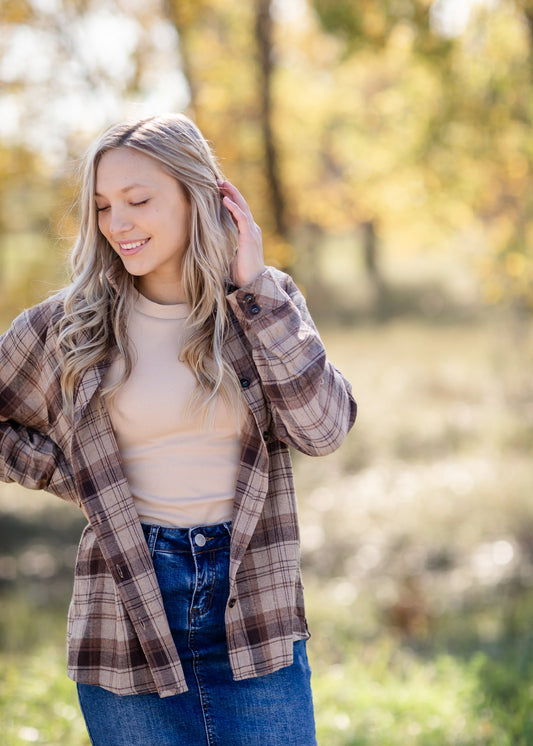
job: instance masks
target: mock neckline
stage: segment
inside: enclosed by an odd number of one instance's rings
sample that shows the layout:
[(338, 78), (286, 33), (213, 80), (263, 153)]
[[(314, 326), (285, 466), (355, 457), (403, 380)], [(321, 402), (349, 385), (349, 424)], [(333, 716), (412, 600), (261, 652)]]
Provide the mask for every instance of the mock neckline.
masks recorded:
[(152, 317), (166, 319), (178, 319), (185, 318), (189, 315), (189, 310), (186, 303), (170, 304), (160, 304), (150, 300), (136, 290), (135, 295), (134, 306), (135, 310), (145, 315)]

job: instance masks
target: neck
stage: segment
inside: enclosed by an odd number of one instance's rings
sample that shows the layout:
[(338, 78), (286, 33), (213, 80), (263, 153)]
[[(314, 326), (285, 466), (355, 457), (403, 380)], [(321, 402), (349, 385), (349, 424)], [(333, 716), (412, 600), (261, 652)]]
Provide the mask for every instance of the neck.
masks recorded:
[(181, 284), (175, 281), (161, 282), (150, 282), (146, 277), (138, 277), (135, 283), (137, 290), (150, 301), (163, 305), (173, 305), (187, 302)]

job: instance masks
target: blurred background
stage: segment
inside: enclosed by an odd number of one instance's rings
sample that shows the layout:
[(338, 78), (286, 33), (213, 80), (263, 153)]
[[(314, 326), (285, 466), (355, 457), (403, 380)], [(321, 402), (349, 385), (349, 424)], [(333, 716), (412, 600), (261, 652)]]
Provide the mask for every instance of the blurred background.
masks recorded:
[[(190, 114), (214, 145), (226, 175), (241, 188), (263, 230), (268, 261), (291, 272), (306, 295), (331, 358), (352, 382), (360, 410), (356, 427), (338, 453), (317, 460), (293, 454), (302, 520), (303, 568), (307, 594), (319, 742), (321, 746), (521, 746), (533, 743), (533, 391), (532, 278), (533, 199), (530, 190), (533, 157), (533, 2), (529, 0), (128, 0), (0, 0), (0, 330), (19, 312), (68, 282), (68, 254), (77, 226), (76, 190), (80, 157), (101, 129), (119, 120), (173, 110)], [(49, 496), (0, 485), (0, 741), (7, 746), (38, 744), (88, 746), (73, 686), (65, 674), (65, 626), (77, 541), (84, 521), (73, 507)]]

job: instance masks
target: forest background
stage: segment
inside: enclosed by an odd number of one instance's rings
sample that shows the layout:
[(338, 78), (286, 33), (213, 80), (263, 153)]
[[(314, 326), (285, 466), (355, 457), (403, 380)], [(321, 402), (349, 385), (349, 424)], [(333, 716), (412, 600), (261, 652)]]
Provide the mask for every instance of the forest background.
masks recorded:
[[(0, 0), (0, 329), (6, 329), (14, 315), (68, 282), (68, 251), (76, 231), (77, 171), (82, 153), (98, 131), (115, 121), (173, 109), (190, 114), (215, 146), (225, 174), (243, 191), (263, 232), (268, 262), (290, 270), (306, 295), (332, 359), (352, 382), (360, 410), (357, 426), (337, 454), (316, 460), (293, 454), (302, 518), (303, 569), (307, 592), (318, 733), (321, 746), (533, 745), (533, 521), (532, 488), (533, 404), (531, 315), (533, 308), (533, 204), (529, 189), (533, 162), (533, 1), (517, 0), (193, 0)], [(88, 745), (72, 684), (65, 676), (64, 636), (76, 545), (83, 522), (74, 509), (53, 498), (2, 484), (0, 494), (0, 716), (3, 744)]]

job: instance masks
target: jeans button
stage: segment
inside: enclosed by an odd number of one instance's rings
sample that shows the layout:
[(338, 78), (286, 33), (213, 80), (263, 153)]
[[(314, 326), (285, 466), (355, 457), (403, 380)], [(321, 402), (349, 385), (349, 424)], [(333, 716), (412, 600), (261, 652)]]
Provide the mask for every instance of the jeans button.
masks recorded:
[(202, 534), (200, 533), (195, 536), (194, 540), (197, 546), (201, 547), (205, 546), (206, 542), (206, 537)]

